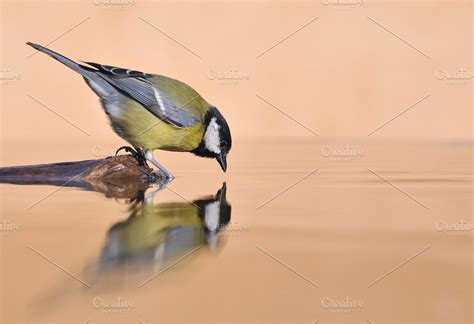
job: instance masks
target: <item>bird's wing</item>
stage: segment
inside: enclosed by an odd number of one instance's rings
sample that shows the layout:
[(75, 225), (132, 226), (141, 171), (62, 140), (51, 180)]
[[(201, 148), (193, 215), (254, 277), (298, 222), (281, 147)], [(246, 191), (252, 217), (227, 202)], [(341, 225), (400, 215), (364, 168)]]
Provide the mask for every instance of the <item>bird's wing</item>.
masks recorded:
[[(185, 106), (192, 106), (194, 100), (198, 100), (203, 99), (197, 94), (181, 101), (172, 93), (168, 93), (161, 87), (151, 82), (150, 79), (159, 76), (129, 69), (110, 66), (89, 62), (84, 62), (98, 69), (97, 74), (122, 93), (136, 101), (161, 120), (178, 127), (186, 128), (195, 125), (199, 120), (199, 116), (192, 113), (192, 110)], [(185, 97), (188, 97), (189, 91), (184, 91)], [(172, 79), (168, 80), (177, 81)]]
[(149, 78), (154, 76), (154, 74), (145, 73), (140, 71), (132, 70), (124, 68), (117, 67), (90, 62), (83, 62), (93, 67), (106, 74), (121, 77), (138, 77)]

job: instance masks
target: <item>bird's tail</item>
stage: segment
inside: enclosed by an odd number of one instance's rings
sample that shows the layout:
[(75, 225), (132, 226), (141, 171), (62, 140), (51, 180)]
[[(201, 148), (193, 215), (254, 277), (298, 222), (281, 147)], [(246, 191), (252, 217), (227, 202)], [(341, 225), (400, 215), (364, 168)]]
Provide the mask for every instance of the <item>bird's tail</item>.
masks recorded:
[(27, 42), (27, 44), (35, 49), (48, 55), (80, 74), (85, 78), (91, 81), (96, 81), (100, 78), (93, 69), (83, 65), (81, 65), (66, 57), (47, 48), (37, 44), (31, 42)]

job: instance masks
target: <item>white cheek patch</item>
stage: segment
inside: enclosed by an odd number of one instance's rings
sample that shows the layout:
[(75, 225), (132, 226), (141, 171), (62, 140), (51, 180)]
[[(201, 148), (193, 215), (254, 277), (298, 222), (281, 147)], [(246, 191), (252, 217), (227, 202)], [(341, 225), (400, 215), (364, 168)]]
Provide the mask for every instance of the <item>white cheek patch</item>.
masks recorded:
[(204, 218), (206, 226), (209, 231), (213, 232), (217, 230), (219, 226), (220, 214), (220, 204), (219, 200), (214, 202), (210, 203), (205, 207), (205, 216)]
[(220, 125), (217, 124), (216, 119), (217, 118), (213, 117), (210, 122), (208, 126), (204, 135), (204, 140), (205, 146), (208, 150), (217, 154), (221, 154), (220, 143), (220, 138), (219, 131)]

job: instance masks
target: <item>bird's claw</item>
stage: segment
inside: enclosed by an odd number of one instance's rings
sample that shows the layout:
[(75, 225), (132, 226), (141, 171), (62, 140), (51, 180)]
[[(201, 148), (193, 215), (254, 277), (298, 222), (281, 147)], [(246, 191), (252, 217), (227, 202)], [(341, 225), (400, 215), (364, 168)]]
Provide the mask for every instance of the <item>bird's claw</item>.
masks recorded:
[(116, 155), (122, 150), (126, 151), (126, 152), (131, 154), (138, 162), (142, 166), (146, 168), (148, 172), (148, 180), (151, 182), (155, 182), (159, 180), (163, 182), (168, 183), (172, 181), (175, 177), (169, 172), (158, 164), (157, 166), (158, 168), (155, 172), (147, 163), (144, 152), (138, 148), (133, 148), (129, 146), (123, 146), (118, 148), (115, 154)]
[(136, 159), (140, 166), (141, 166), (145, 167), (148, 171), (152, 171), (152, 168), (149, 167), (146, 161), (144, 154), (141, 150), (137, 148), (135, 149), (129, 146), (123, 146), (119, 148), (118, 148), (115, 154), (116, 155), (121, 151), (123, 150), (128, 153), (129, 153)]
[(119, 152), (123, 150), (130, 154), (137, 159), (141, 157), (145, 158), (144, 157), (142, 153), (139, 149), (135, 149), (129, 146), (122, 146), (116, 150), (115, 155), (118, 155)]

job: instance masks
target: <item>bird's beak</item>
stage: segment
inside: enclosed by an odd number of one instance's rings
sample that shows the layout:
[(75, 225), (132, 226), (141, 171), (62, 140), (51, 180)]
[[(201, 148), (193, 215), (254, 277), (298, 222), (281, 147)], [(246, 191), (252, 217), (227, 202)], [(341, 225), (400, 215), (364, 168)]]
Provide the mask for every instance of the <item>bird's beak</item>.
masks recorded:
[(223, 171), (226, 172), (227, 166), (226, 155), (224, 153), (220, 153), (216, 158), (220, 165)]
[(218, 191), (216, 195), (216, 199), (218, 199), (221, 204), (225, 203), (226, 201), (226, 193), (227, 189), (226, 182), (224, 182), (220, 190)]

